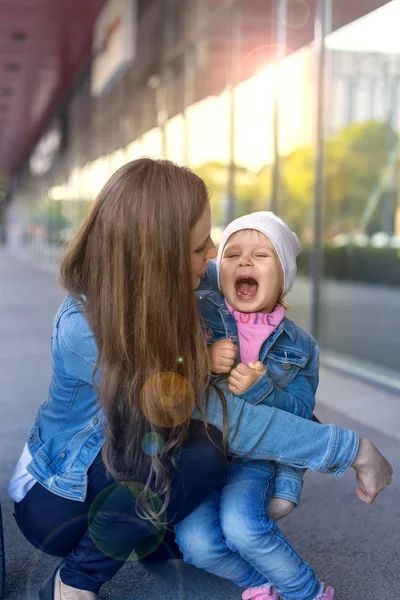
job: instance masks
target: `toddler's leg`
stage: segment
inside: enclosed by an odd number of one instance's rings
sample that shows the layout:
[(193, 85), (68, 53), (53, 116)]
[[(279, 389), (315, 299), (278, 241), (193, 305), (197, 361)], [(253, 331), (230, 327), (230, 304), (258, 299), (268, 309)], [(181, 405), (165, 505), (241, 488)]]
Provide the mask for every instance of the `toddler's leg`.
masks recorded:
[(175, 525), (176, 540), (186, 562), (218, 576), (232, 581), (242, 587), (260, 586), (266, 582), (265, 578), (237, 553), (230, 550), (225, 543), (221, 529), (219, 513), (220, 497), (220, 489), (214, 491), (189, 515), (179, 523)]
[(323, 586), (309, 565), (303, 561), (286, 539), (274, 521), (269, 518), (267, 509), (274, 487), (274, 465), (266, 461), (251, 461), (232, 464), (230, 477), (222, 488), (220, 512), (222, 530), (228, 546), (233, 552), (237, 552), (260, 573), (275, 586), (283, 600), (315, 600), (322, 591)]

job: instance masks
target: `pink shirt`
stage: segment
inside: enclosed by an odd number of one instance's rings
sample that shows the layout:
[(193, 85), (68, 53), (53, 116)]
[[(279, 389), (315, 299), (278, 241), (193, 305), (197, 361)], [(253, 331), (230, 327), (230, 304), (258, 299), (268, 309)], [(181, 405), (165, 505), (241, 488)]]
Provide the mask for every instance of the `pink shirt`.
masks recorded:
[(272, 313), (242, 313), (231, 307), (229, 303), (225, 300), (228, 309), (236, 321), (239, 335), (240, 353), (242, 363), (247, 364), (258, 361), (261, 348), (263, 344), (276, 329), (285, 317), (286, 311), (281, 305), (277, 306)]

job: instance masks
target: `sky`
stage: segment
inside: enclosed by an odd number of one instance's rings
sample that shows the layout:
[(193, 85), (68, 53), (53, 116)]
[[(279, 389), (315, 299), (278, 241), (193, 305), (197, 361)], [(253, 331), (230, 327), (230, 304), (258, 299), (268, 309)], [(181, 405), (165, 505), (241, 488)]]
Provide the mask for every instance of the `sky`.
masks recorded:
[(400, 38), (399, 34), (400, 18), (400, 0), (392, 0), (392, 1), (362, 18), (354, 22), (327, 36), (327, 46), (333, 49), (366, 52), (400, 53)]

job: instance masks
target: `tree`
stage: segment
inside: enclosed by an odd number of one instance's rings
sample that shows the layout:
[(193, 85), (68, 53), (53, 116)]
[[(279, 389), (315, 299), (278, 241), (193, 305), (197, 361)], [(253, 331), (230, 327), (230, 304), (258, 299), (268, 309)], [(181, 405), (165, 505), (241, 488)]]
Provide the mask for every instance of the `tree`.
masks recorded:
[[(359, 225), (361, 217), (371, 195), (378, 186), (392, 150), (398, 142), (398, 137), (387, 122), (370, 121), (360, 124), (353, 124), (337, 132), (326, 142), (324, 215), (325, 229), (325, 236), (328, 240), (338, 233), (353, 232)], [(312, 228), (312, 216), (315, 175), (315, 153), (313, 147), (302, 147), (281, 158), (279, 213), (302, 238), (309, 239)], [(235, 214), (238, 216), (252, 211), (269, 209), (272, 188), (272, 165), (267, 165), (256, 174), (245, 168), (237, 167), (235, 178)], [(228, 166), (217, 162), (207, 162), (198, 168), (197, 172), (206, 182), (212, 192), (211, 199), (214, 224), (225, 224), (226, 200), (228, 177)], [(382, 195), (386, 192), (382, 188)]]
[[(210, 191), (210, 198), (213, 217), (213, 221), (215, 225), (226, 225), (226, 210), (227, 194), (229, 171), (228, 165), (218, 162), (210, 161), (196, 168), (195, 171), (205, 182)], [(257, 183), (255, 174), (243, 167), (236, 167), (235, 176), (235, 215), (236, 217), (259, 209), (256, 207), (257, 189)]]
[[(369, 121), (361, 124), (353, 124), (337, 132), (326, 142), (324, 215), (326, 236), (328, 239), (340, 232), (350, 232), (356, 229), (369, 198), (379, 183), (383, 170), (387, 164), (390, 151), (397, 142), (397, 136), (386, 122)], [(307, 231), (311, 230), (315, 169), (315, 153), (313, 147), (298, 148), (281, 159), (281, 181), (279, 205), (279, 214), (302, 236), (307, 236)], [(266, 179), (271, 180), (272, 167), (267, 165), (258, 175), (259, 188), (266, 189)]]
[(326, 187), (325, 191), (326, 199), (325, 209), (327, 228), (327, 233), (331, 235), (341, 232), (352, 232), (358, 228), (362, 214), (371, 195), (379, 184), (383, 172), (389, 161), (389, 156), (398, 141), (398, 136), (386, 122), (370, 121), (364, 123), (352, 125), (340, 131), (327, 143), (326, 160)]
[(47, 242), (51, 244), (58, 244), (61, 239), (61, 234), (62, 230), (67, 228), (71, 225), (68, 220), (64, 215), (61, 202), (57, 202), (47, 198), (36, 205), (31, 212), (29, 220), (31, 224), (41, 225), (45, 227), (46, 231)]

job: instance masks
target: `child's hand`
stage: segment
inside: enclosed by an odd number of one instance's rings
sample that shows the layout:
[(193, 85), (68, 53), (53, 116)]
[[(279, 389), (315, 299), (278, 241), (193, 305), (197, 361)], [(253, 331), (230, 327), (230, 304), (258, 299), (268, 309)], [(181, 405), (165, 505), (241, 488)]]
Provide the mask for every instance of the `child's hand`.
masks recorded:
[(237, 347), (231, 338), (228, 338), (217, 341), (210, 346), (208, 346), (209, 359), (210, 357), (211, 372), (218, 374), (229, 373), (234, 363), (237, 353)]
[(271, 519), (275, 522), (285, 517), (291, 513), (296, 506), (294, 502), (281, 498), (272, 498), (269, 504), (268, 513)]
[(231, 392), (237, 395), (245, 391), (255, 383), (263, 374), (266, 370), (265, 366), (259, 361), (253, 363), (249, 363), (249, 366), (244, 365), (243, 363), (239, 363), (236, 368), (233, 368), (228, 379), (228, 387)]

